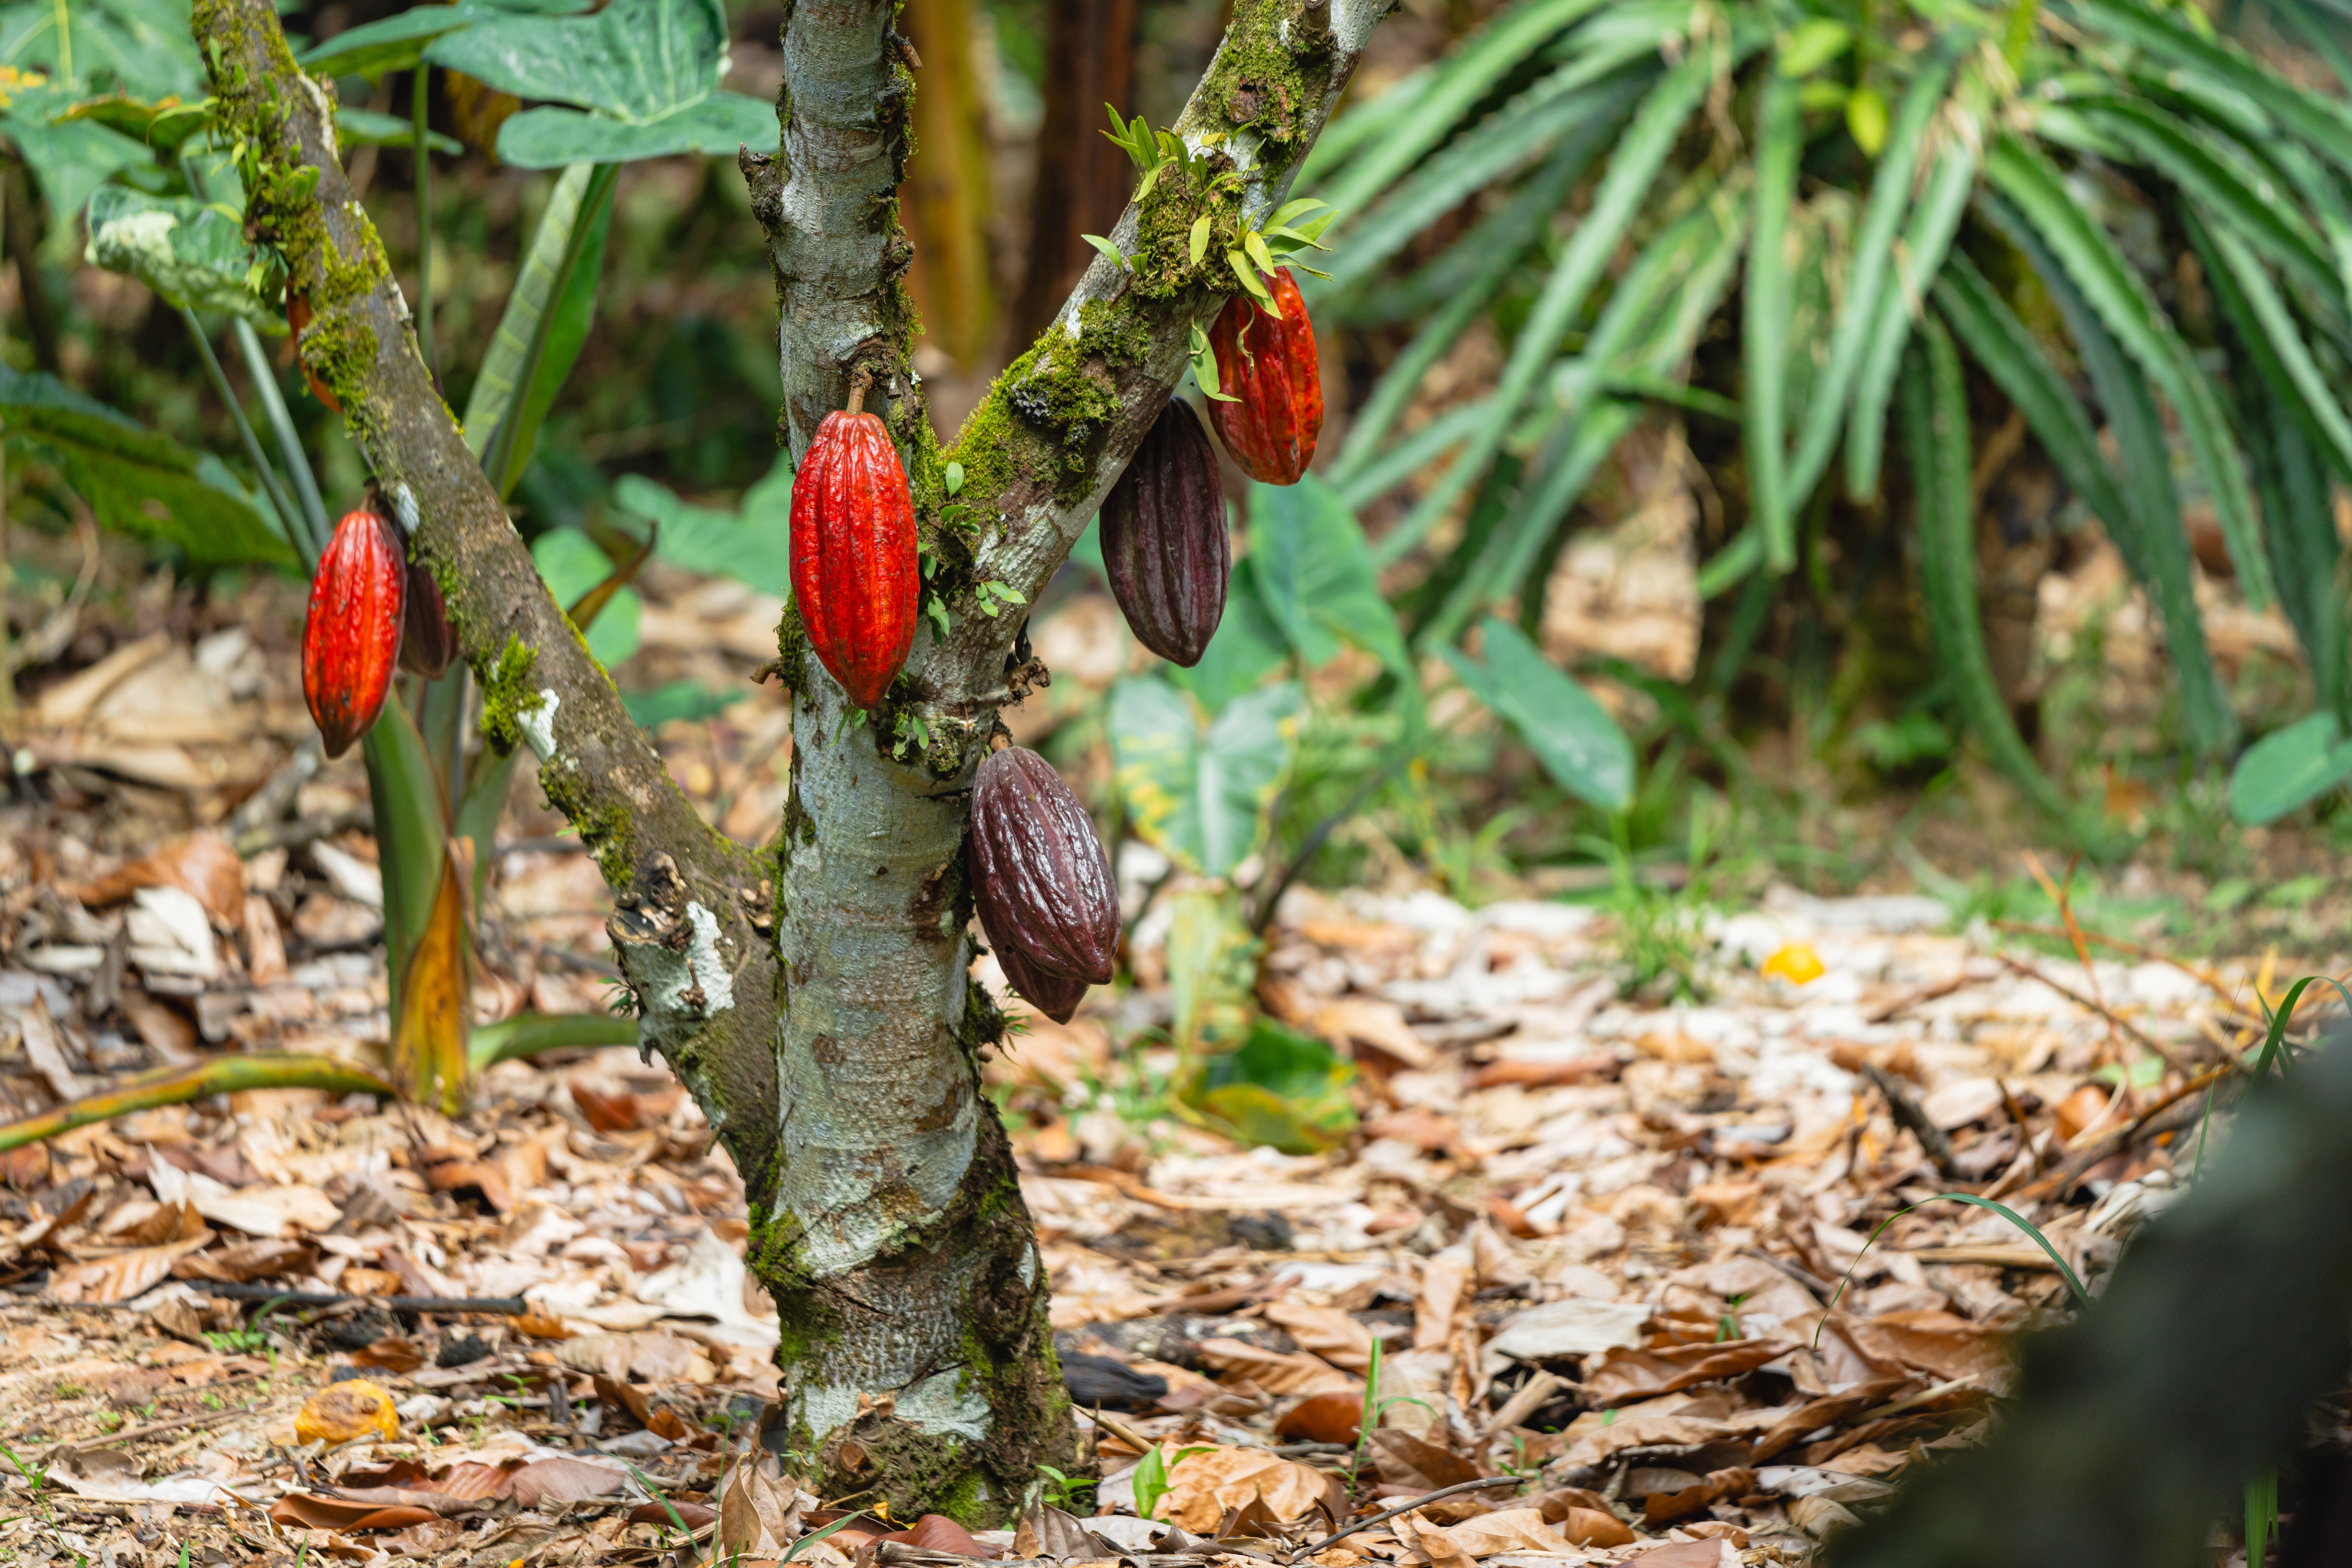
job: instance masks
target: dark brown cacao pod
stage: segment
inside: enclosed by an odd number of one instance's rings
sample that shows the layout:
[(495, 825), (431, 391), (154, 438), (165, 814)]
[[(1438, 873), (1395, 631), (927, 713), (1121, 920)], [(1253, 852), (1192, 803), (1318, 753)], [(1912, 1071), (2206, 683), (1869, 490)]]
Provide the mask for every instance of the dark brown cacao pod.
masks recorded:
[(1288, 268), (1277, 269), (1269, 289), (1282, 314), (1273, 316), (1247, 294), (1229, 300), (1210, 333), (1221, 389), (1238, 402), (1210, 401), (1209, 407), (1215, 431), (1239, 467), (1254, 479), (1278, 486), (1297, 483), (1312, 460), (1323, 417), (1318, 352), (1305, 303)]
[(1147, 648), (1181, 667), (1197, 665), (1218, 626), (1227, 596), (1231, 563), (1225, 507), (1213, 447), (1192, 411), (1180, 400), (1171, 400), (1153, 423), (1100, 511), (1100, 542), (1109, 584), (1129, 626)]
[(436, 680), (445, 674), (456, 657), (457, 640), (449, 622), (440, 586), (425, 563), (412, 562), (407, 569), (403, 637), (399, 660), (402, 669)]
[(1057, 1023), (1068, 1024), (1090, 986), (1085, 981), (1051, 974), (1033, 965), (1017, 950), (991, 935), (991, 944), (1003, 974), (1013, 988), (1042, 1013)]
[(918, 617), (919, 588), (916, 528), (908, 481), (885, 424), (872, 414), (836, 411), (825, 416), (793, 479), (791, 510), (793, 590), (811, 648), (859, 708), (870, 708), (881, 700), (908, 656)]
[(1110, 867), (1086, 809), (1052, 765), (1034, 752), (1011, 746), (984, 759), (974, 780), (970, 856), (976, 901), (985, 930), (1001, 952), (1016, 948), (1030, 967), (1064, 979), (1103, 984), (1112, 977), (1119, 932), (1119, 910)]
[(310, 599), (302, 645), (302, 675), (306, 700), (331, 758), (341, 754), (371, 728), (385, 702), (398, 662), (403, 634), (407, 567), (403, 548), (392, 522), (372, 510), (359, 508), (344, 515), (319, 562)]

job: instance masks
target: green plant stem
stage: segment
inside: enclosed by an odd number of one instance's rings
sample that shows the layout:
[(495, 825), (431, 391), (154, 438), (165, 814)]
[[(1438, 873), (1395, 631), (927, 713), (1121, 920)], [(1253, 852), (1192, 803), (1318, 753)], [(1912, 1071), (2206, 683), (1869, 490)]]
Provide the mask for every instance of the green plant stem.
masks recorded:
[(417, 243), (418, 300), (415, 321), (420, 352), (429, 373), (436, 371), (434, 335), (434, 294), (432, 263), (432, 190), (428, 121), (430, 66), (420, 59), (414, 73), (412, 96), (413, 154), (415, 162)]
[(546, 1050), (637, 1044), (638, 1035), (635, 1018), (585, 1012), (574, 1015), (525, 1014), (472, 1030), (467, 1043), (471, 1068), (477, 1072), (497, 1062), (528, 1057)]
[(530, 402), (556, 314), (561, 309), (563, 293), (587, 244), (600, 204), (610, 197), (617, 179), (618, 164), (597, 164), (583, 198), (547, 302), (534, 324), (530, 343), (516, 379), (514, 395), (488, 444), (482, 468), (502, 498), (509, 496), (520, 474), (508, 474), (524, 411)]
[(306, 573), (315, 570), (318, 551), (303, 519), (264, 454), (257, 436), (230, 383), (207, 335), (192, 309), (183, 306), (179, 311), (200, 353), (210, 379), (231, 416), (241, 442), (289, 541), (302, 562)]
[(314, 542), (311, 557), (324, 551), (331, 536), (331, 529), (317, 483), (265, 351), (251, 324), (241, 318), (233, 322), (239, 346), (298, 495)]

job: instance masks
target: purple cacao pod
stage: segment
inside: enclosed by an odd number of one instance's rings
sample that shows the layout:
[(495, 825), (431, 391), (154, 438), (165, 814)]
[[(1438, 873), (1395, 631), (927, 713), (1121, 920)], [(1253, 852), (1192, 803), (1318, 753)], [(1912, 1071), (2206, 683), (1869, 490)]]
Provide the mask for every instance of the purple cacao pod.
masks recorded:
[(436, 679), (446, 673), (456, 655), (457, 641), (438, 584), (428, 566), (421, 560), (409, 563), (404, 613), (404, 626), (400, 655), (400, 668), (430, 679)]
[(1086, 982), (1050, 974), (1031, 964), (1017, 949), (999, 940), (992, 932), (990, 940), (1001, 970), (1013, 989), (1055, 1023), (1068, 1024), (1089, 988)]
[(1065, 980), (1103, 984), (1112, 977), (1119, 932), (1119, 913), (1112, 870), (1084, 806), (1053, 766), (1036, 752), (1015, 746), (992, 753), (981, 763), (974, 783), (970, 855), (975, 900), (985, 930), (1002, 954), (1016, 949), (1030, 968)]
[(1110, 587), (1135, 637), (1152, 652), (1183, 668), (1198, 664), (1219, 624), (1226, 600), (1231, 565), (1226, 511), (1213, 449), (1193, 413), (1180, 400), (1171, 400), (1153, 424), (1100, 510), (1100, 543)]

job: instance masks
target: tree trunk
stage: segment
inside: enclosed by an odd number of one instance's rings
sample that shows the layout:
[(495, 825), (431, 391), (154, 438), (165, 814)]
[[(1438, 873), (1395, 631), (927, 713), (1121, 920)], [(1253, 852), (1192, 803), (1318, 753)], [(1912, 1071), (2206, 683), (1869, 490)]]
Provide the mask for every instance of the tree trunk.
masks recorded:
[(1031, 208), (1031, 237), (1023, 286), (1014, 313), (1015, 342), (1027, 342), (1042, 331), (1095, 254), (1079, 237), (1086, 232), (1107, 234), (1124, 208), (1135, 172), (1128, 155), (1098, 132), (1108, 129), (1105, 104), (1116, 106), (1124, 117), (1135, 111), (1135, 51), (1139, 0), (1048, 0), (1047, 48), (1044, 85), (1045, 112), (1038, 138)]
[[(608, 931), (638, 1007), (640, 1043), (663, 1053), (706, 1111), (744, 1178), (754, 1220), (751, 1265), (778, 1300), (788, 1445), (824, 1494), (887, 1500), (894, 1518), (935, 1509), (979, 1524), (1006, 1519), (1041, 1460), (1067, 1467), (1075, 1427), (1051, 1351), (1043, 1270), (1005, 1140), (976, 1072), (1002, 1019), (967, 976), (972, 954), (963, 843), (971, 774), (1037, 669), (1012, 667), (1019, 616), (982, 611), (982, 599), (1034, 601), (1184, 374), (1191, 332), (1212, 321), (1235, 283), (1223, 255), (1281, 203), (1390, 0), (1241, 0), (1224, 43), (1175, 126), (1201, 166), (1170, 172), (1109, 230), (1131, 268), (1096, 259), (1041, 339), (997, 381), (947, 453), (932, 436), (910, 357), (916, 325), (903, 283), (911, 248), (898, 220), (914, 74), (890, 26), (895, 0), (799, 0), (787, 7), (778, 152), (740, 156), (777, 273), (784, 432), (796, 460), (860, 370), (907, 465), (945, 635), (919, 634), (906, 668), (876, 709), (857, 712), (813, 656), (790, 608), (779, 631), (781, 669), (795, 688), (793, 784), (778, 845), (755, 857), (714, 834), (686, 802), (551, 596), (425, 370), (404, 301), (337, 160), (331, 89), (299, 76), (268, 0), (195, 0), (222, 124), (255, 150), (249, 229), (276, 247), (314, 313), (299, 342), (445, 595), (465, 656), (485, 689), (485, 732), (501, 751), (528, 742), (551, 804), (576, 825), (617, 898)], [(1215, 241), (1195, 263), (1186, 239), (1199, 221)], [(963, 479), (951, 502), (944, 480), (951, 458)]]

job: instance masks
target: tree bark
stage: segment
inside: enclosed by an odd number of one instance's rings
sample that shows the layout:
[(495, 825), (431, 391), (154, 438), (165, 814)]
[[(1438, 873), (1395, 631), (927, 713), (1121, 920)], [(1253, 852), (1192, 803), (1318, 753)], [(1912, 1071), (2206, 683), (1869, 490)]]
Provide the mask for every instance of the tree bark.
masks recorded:
[(1134, 169), (1126, 153), (1097, 132), (1107, 130), (1106, 103), (1129, 115), (1134, 111), (1135, 48), (1139, 12), (1139, 0), (1048, 0), (1044, 119), (1039, 132), (1031, 206), (1031, 239), (1013, 323), (1017, 341), (1026, 342), (1042, 331), (1095, 253), (1078, 237), (1087, 232), (1107, 233), (1124, 207)]
[[(780, 633), (781, 666), (795, 689), (793, 780), (781, 841), (756, 858), (709, 831), (674, 785), (544, 587), (419, 360), (405, 306), (337, 163), (331, 89), (296, 69), (268, 0), (196, 0), (223, 121), (250, 146), (248, 224), (278, 252), (315, 312), (300, 351), (341, 402), (352, 434), (442, 584), (465, 655), (483, 681), (492, 742), (532, 746), (549, 797), (593, 847), (619, 907), (608, 927), (640, 1010), (641, 1042), (663, 1052), (708, 1112), (743, 1174), (753, 1212), (752, 1265), (781, 1307), (787, 1436), (825, 1495), (879, 1497), (901, 1518), (931, 1509), (980, 1523), (1006, 1518), (1041, 1459), (1068, 1467), (1073, 1422), (1049, 1344), (1044, 1273), (1003, 1133), (979, 1087), (977, 1066), (1002, 1019), (967, 974), (972, 955), (963, 844), (971, 774), (1036, 669), (1011, 668), (1019, 617), (978, 609), (982, 583), (1035, 600), (1184, 372), (1190, 331), (1207, 326), (1235, 285), (1224, 254), (1278, 205), (1390, 0), (1241, 0), (1222, 48), (1174, 127), (1194, 154), (1111, 229), (1129, 266), (1097, 259), (1039, 341), (998, 380), (948, 452), (934, 439), (909, 359), (916, 325), (903, 283), (911, 250), (898, 220), (913, 78), (890, 26), (893, 0), (801, 0), (787, 12), (778, 152), (740, 155), (777, 273), (784, 435), (796, 460), (860, 369), (905, 460), (949, 633), (919, 635), (906, 669), (877, 709), (858, 713), (814, 658), (789, 608)], [(1213, 238), (1197, 264), (1187, 239), (1200, 219)]]

